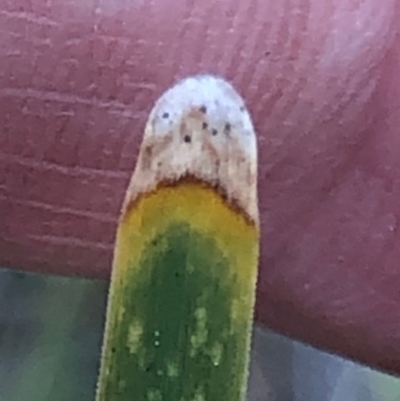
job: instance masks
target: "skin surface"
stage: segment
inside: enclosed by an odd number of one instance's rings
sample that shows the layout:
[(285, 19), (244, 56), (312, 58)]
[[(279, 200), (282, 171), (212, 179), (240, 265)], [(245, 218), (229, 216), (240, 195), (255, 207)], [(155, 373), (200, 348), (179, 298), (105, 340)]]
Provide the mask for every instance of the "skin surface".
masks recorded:
[(159, 95), (174, 82), (188, 75), (207, 72), (221, 75), (231, 81), (246, 101), (259, 136), (259, 189), (262, 233), (262, 250), (256, 319), (281, 332), (319, 346), (394, 372), (400, 372), (400, 243), (398, 222), (400, 217), (399, 147), (400, 105), (400, 70), (399, 0), (226, 0), (222, 1), (104, 0), (0, 0), (0, 265), (41, 272), (105, 278), (109, 276), (117, 217), (134, 166), (147, 116)]

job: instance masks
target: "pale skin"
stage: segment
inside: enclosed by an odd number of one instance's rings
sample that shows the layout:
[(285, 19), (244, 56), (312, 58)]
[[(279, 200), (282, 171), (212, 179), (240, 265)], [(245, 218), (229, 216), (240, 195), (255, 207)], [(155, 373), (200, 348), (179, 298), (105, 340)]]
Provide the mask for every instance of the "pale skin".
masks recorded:
[(246, 101), (259, 137), (259, 194), (263, 238), (256, 320), (286, 334), (391, 371), (400, 372), (400, 272), (399, 265), (400, 173), (399, 136), (400, 116), (400, 64), (400, 0), (358, 0), (174, 1), (151, 0), (45, 1), (4, 0), (0, 2), (0, 212), (0, 264), (31, 271), (108, 278), (117, 217), (135, 163), (145, 123), (154, 101), (169, 85), (188, 75), (205, 72), (221, 75), (231, 81)]

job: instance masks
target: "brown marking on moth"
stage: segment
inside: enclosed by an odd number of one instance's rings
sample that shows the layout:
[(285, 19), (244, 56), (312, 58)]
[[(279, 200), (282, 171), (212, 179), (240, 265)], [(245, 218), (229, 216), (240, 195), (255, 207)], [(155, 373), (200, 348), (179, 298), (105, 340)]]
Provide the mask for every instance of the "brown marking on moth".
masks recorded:
[(218, 160), (216, 160), (214, 164), (215, 171), (215, 175), (218, 176), (219, 174), (220, 165), (220, 161)]
[(191, 107), (188, 111), (186, 115), (187, 118), (192, 118), (203, 121), (205, 118), (205, 116), (206, 112), (202, 112), (202, 108), (198, 109), (197, 107)]
[(205, 123), (206, 127), (208, 126), (207, 117), (205, 116), (205, 112), (202, 112), (202, 107), (206, 108), (204, 107), (206, 106), (202, 106), (199, 110), (197, 107), (193, 107), (189, 109), (189, 110), (182, 119), (187, 121), (190, 122), (196, 126), (196, 129), (204, 129), (204, 125)]
[(201, 134), (201, 130), (207, 129), (208, 125), (207, 118), (205, 118), (204, 113), (206, 113), (201, 110), (205, 109), (205, 106), (201, 106), (199, 110), (196, 106), (192, 108), (181, 118), (180, 125), (180, 135), (183, 141), (187, 143), (192, 142), (192, 138), (193, 134), (198, 133), (196, 134)]
[(210, 136), (206, 136), (203, 138), (202, 147), (205, 153), (206, 152), (207, 152), (208, 158), (214, 162), (214, 161), (218, 161), (220, 163), (218, 150), (217, 150), (212, 142), (212, 138), (208, 137)]
[(224, 134), (229, 137), (230, 137), (231, 130), (232, 128), (230, 123), (228, 121), (226, 124), (225, 122), (224, 129)]
[(144, 170), (151, 168), (152, 159), (153, 153), (153, 146), (150, 144), (143, 148), (143, 150), (141, 160), (141, 165)]
[(146, 198), (155, 193), (161, 189), (175, 187), (186, 184), (194, 184), (216, 193), (220, 196), (226, 205), (236, 214), (242, 217), (248, 226), (257, 226), (258, 224), (242, 207), (234, 200), (230, 199), (224, 187), (219, 180), (213, 183), (207, 182), (191, 174), (187, 174), (176, 180), (164, 180), (159, 182), (155, 187), (148, 191), (140, 193), (135, 199), (130, 199), (124, 207), (121, 217), (122, 221), (125, 219), (138, 204), (141, 200)]
[(143, 150), (140, 150), (138, 159), (138, 163), (144, 171), (148, 170), (155, 171), (155, 167), (162, 167), (164, 162), (165, 164), (165, 160), (160, 160), (157, 156), (161, 154), (164, 147), (170, 145), (171, 137), (166, 135), (165, 137), (157, 138), (157, 140), (152, 139), (148, 140), (146, 146), (143, 147)]
[[(185, 119), (182, 119), (180, 123), (179, 130), (181, 140), (185, 141), (183, 142), (190, 142), (191, 140), (191, 133), (187, 123)], [(190, 137), (189, 141), (186, 139)]]

